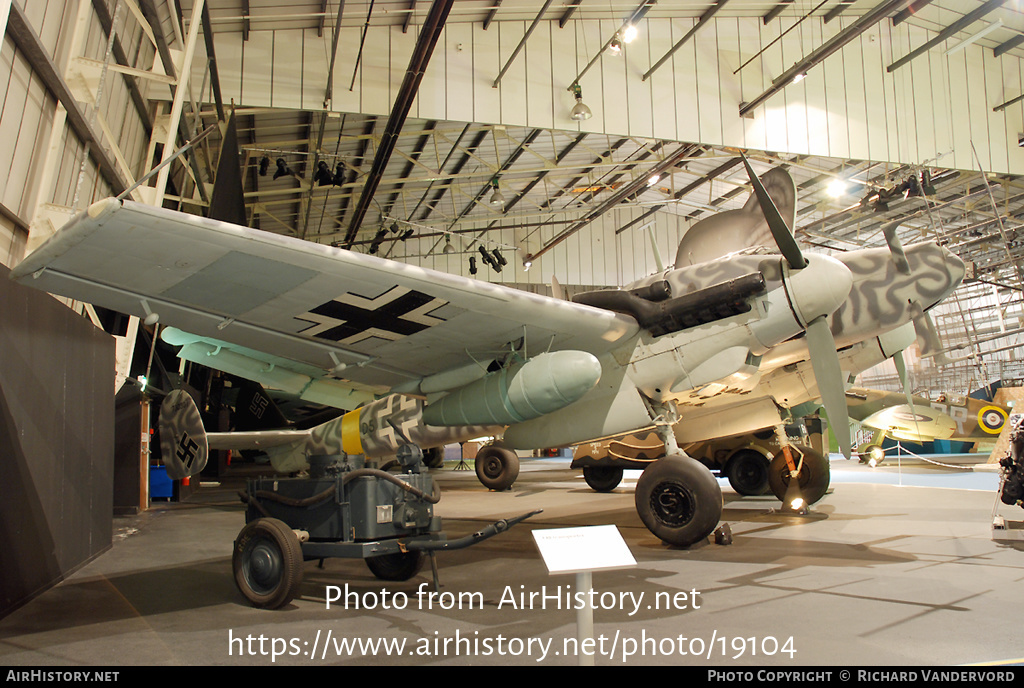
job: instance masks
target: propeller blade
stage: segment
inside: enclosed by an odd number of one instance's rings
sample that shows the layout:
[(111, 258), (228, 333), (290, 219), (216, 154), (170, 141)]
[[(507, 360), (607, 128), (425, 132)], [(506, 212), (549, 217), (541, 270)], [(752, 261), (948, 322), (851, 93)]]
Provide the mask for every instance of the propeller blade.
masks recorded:
[(920, 438), (921, 432), (917, 420), (917, 416), (909, 386), (909, 382), (906, 365), (902, 351), (898, 351), (893, 354), (892, 359), (896, 367), (904, 392), (910, 412), (914, 416), (915, 428)]
[(827, 316), (820, 316), (809, 323), (806, 329), (806, 333), (812, 366), (821, 398), (840, 449), (848, 460), (851, 456), (851, 442), (848, 411), (845, 393), (845, 386), (837, 352)]
[(896, 269), (903, 274), (907, 275), (911, 274), (911, 270), (901, 243), (896, 234), (896, 230), (901, 222), (895, 221), (885, 225), (882, 229), (883, 234), (891, 252)]
[(781, 215), (767, 191), (756, 174), (745, 156), (741, 153), (741, 158), (747, 171), (749, 178), (770, 230), (779, 249), (792, 269), (803, 269), (807, 263), (790, 229)]
[(932, 356), (937, 364), (944, 364), (949, 362), (942, 351), (942, 345), (934, 324), (929, 315), (915, 302), (913, 306), (917, 312), (912, 321), (921, 349), (922, 356)]

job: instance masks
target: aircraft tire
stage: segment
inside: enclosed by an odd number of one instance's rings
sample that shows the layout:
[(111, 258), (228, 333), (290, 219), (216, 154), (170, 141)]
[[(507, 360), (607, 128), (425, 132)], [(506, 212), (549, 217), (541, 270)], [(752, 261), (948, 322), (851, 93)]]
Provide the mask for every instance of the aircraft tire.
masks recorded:
[(693, 459), (683, 456), (668, 456), (652, 463), (643, 473), (637, 483), (635, 495), (635, 503), (638, 514), (646, 527), (655, 535), (668, 544), (681, 547), (687, 547), (707, 538), (714, 530), (721, 517), (723, 505), (722, 492), (715, 478), (708, 469)]
[[(804, 454), (803, 463), (798, 479), (801, 493), (807, 504), (813, 504), (820, 500), (826, 493), (830, 483), (830, 472), (828, 459), (820, 453), (809, 447), (801, 445), (794, 445)], [(782, 449), (772, 459), (769, 475), (769, 483), (773, 494), (780, 500), (784, 500), (791, 477)]]
[(389, 581), (406, 581), (419, 573), (424, 563), (426, 556), (422, 551), (408, 551), (378, 556), (365, 559), (366, 565), (378, 579)]
[(753, 496), (765, 494), (769, 491), (769, 476), (770, 462), (760, 453), (751, 449), (740, 449), (729, 458), (724, 471), (731, 487), (739, 494), (743, 496)]
[(621, 482), (623, 475), (623, 468), (608, 466), (585, 466), (583, 469), (583, 476), (588, 485), (594, 490), (598, 492), (604, 493), (613, 491)]
[(503, 491), (511, 488), (518, 476), (520, 467), (518, 455), (514, 451), (496, 443), (492, 443), (481, 448), (477, 453), (475, 460), (475, 469), (477, 477), (484, 486), (494, 491)]
[(298, 539), (293, 531), (282, 521), (272, 518), (261, 518), (250, 522), (241, 530), (234, 544), (232, 563), (236, 584), (243, 596), (255, 607), (275, 609), (285, 605), (293, 599), (302, 580), (304, 559)]

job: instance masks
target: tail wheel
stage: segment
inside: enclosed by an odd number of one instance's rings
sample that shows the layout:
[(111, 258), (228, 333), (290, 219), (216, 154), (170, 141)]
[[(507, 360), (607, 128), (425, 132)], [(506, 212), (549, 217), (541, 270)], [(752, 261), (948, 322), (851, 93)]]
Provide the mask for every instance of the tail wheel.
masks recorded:
[(744, 496), (765, 494), (769, 489), (769, 472), (770, 464), (767, 458), (755, 450), (749, 449), (742, 449), (734, 454), (728, 461), (725, 468), (725, 473), (733, 489), (739, 494)]
[(416, 575), (422, 568), (426, 555), (420, 551), (411, 551), (407, 552), (399, 552), (365, 559), (368, 568), (379, 579), (389, 581), (406, 581)]
[(723, 499), (720, 487), (710, 471), (693, 459), (681, 456), (670, 456), (654, 462), (644, 471), (637, 483), (635, 495), (635, 503), (638, 514), (645, 525), (652, 533), (670, 545), (686, 547), (706, 538), (713, 532), (721, 517), (723, 505)]
[(236, 585), (246, 599), (256, 607), (265, 608), (278, 608), (290, 602), (296, 594), (303, 575), (303, 557), (300, 544), (294, 532), (281, 520), (270, 518), (261, 518), (250, 522), (241, 530), (234, 544), (232, 563)]
[(444, 464), (444, 447), (434, 447), (423, 451), (423, 463), (429, 468), (442, 468)]
[(475, 469), (477, 477), (484, 486), (492, 490), (501, 491), (511, 488), (519, 474), (519, 459), (517, 454), (512, 450), (497, 444), (491, 444), (481, 448), (478, 452), (475, 459)]
[(588, 485), (594, 490), (598, 492), (610, 492), (616, 488), (620, 483), (623, 476), (624, 469), (610, 466), (585, 466), (583, 469), (583, 476)]
[[(798, 478), (798, 484), (803, 498), (807, 504), (813, 504), (824, 496), (830, 484), (830, 469), (827, 457), (809, 447), (801, 445), (793, 445), (798, 451), (792, 453), (793, 461), (799, 463), (799, 453), (803, 453), (803, 461)], [(772, 459), (769, 475), (769, 483), (773, 494), (780, 500), (784, 500), (791, 478), (791, 470), (786, 460), (784, 453), (781, 449)]]

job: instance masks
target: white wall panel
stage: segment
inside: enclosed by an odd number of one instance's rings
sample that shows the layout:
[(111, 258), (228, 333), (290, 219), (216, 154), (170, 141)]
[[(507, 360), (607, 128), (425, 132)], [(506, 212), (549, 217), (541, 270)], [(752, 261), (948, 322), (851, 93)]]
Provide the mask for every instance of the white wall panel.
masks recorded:
[(449, 90), (469, 90), (472, 96), (472, 107), (468, 112), (473, 116), (460, 121), (473, 121), (485, 123), (501, 123), (501, 88), (492, 88), (493, 82), (503, 66), (499, 53), (498, 29), (494, 24), (485, 32), (481, 24), (475, 22), (472, 26), (473, 75), (465, 81), (459, 81), (461, 87)]
[[(674, 70), (676, 122), (677, 139), (687, 141), (700, 141), (700, 121), (698, 107), (697, 70), (695, 45), (691, 39), (673, 53), (670, 61), (666, 61), (658, 70)], [(662, 55), (674, 46), (693, 26), (695, 22), (688, 19), (671, 21), (672, 30), (667, 43), (661, 50), (655, 51), (655, 55)]]
[[(474, 90), (480, 87), (481, 83), (474, 80), (473, 57), (473, 26), (469, 24), (457, 24), (449, 26), (445, 34), (443, 48), (446, 54), (446, 82), (468, 84), (468, 88), (446, 89), (447, 109), (453, 111), (464, 111), (473, 107)], [(402, 55), (410, 55), (416, 39), (411, 33), (403, 35), (408, 39), (401, 42), (401, 32), (393, 35), (393, 43), (401, 45), (393, 45), (391, 53), (393, 63), (399, 61)], [(391, 92), (393, 101), (404, 76), (404, 69), (400, 75), (393, 67), (391, 76), (393, 87)]]
[[(362, 86), (357, 72), (354, 86), (353, 79), (361, 32), (358, 27), (342, 28), (340, 33), (333, 77), (333, 93), (332, 110), (343, 112), (362, 112)], [(370, 46), (370, 50), (385, 49), (387, 46)], [(260, 102), (246, 100), (246, 104), (258, 106)], [(322, 83), (327, 84), (326, 73), (321, 78)], [(255, 33), (250, 33), (251, 38)]]
[[(374, 50), (364, 50), (356, 83), (362, 95), (361, 110), (365, 112), (380, 113), (390, 113), (396, 93), (402, 82), (392, 83), (391, 65), (393, 61), (390, 43), (392, 35), (401, 35), (400, 27), (371, 26), (366, 33), (366, 45), (374, 45)], [(443, 44), (438, 46), (439, 52), (443, 52)], [(404, 60), (408, 66), (409, 52)]]
[[(648, 79), (652, 103), (651, 113), (652, 119), (652, 131), (657, 132), (672, 132), (664, 138), (678, 139), (675, 72), (671, 59), (663, 67), (653, 73)], [(639, 38), (647, 56), (647, 67), (641, 71), (645, 72), (672, 46), (672, 24), (668, 22), (645, 22), (645, 32)], [(630, 53), (635, 56), (638, 52), (638, 47), (630, 46)]]
[[(759, 87), (761, 82), (758, 72), (761, 63), (758, 57), (748, 65), (742, 66), (762, 49), (761, 34), (761, 20), (754, 18), (739, 19), (738, 32), (738, 46), (739, 62), (734, 70), (739, 69), (738, 73), (731, 78), (737, 79), (738, 97), (739, 102), (745, 102)], [(742, 146), (761, 150), (767, 149), (766, 122), (763, 109), (759, 109), (742, 118), (743, 131)], [(726, 113), (731, 114), (727, 107)], [(738, 108), (733, 112), (738, 112)]]
[[(508, 67), (499, 85), (500, 97), (500, 122), (512, 124), (525, 124), (527, 120), (526, 60), (522, 51)], [(498, 38), (501, 65), (505, 66), (516, 47), (522, 39), (529, 25), (527, 22), (501, 22), (493, 25), (489, 31), (495, 31)]]

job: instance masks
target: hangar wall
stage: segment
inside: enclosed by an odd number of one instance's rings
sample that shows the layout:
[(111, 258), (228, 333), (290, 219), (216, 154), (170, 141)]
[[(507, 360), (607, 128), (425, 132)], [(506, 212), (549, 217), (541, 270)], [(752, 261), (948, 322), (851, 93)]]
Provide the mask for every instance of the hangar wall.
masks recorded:
[[(25, 249), (27, 230), (49, 222), (59, 224), (72, 206), (80, 210), (96, 199), (112, 195), (124, 188), (129, 177), (144, 173), (150, 124), (132, 107), (127, 76), (109, 72), (98, 106), (78, 101), (66, 81), (72, 55), (104, 60), (107, 34), (93, 4), (87, 0), (13, 0), (0, 52), (0, 160), (10, 161), (10, 173), (0, 179), (0, 261), (9, 266), (19, 261)], [(144, 69), (152, 66), (155, 49), (147, 40), (140, 40), (142, 30), (130, 12), (121, 12), (117, 26), (118, 42), (129, 46), (131, 63)], [(115, 144), (128, 169), (117, 169), (114, 152)], [(104, 125), (113, 135), (111, 140), (102, 132)]]
[[(695, 19), (644, 19), (640, 38), (624, 50), (621, 58), (602, 57), (580, 80), (584, 98), (595, 116), (582, 124), (568, 119), (573, 100), (566, 88), (617, 27), (613, 22), (575, 21), (562, 30), (556, 22), (541, 22), (496, 89), (494, 80), (529, 26), (527, 22), (498, 22), (485, 31), (480, 24), (448, 23), (425, 74), (410, 117), (600, 132), (805, 154), (977, 169), (972, 142), (986, 171), (1024, 174), (1024, 151), (1016, 146), (1018, 132), (1024, 131), (1024, 102), (995, 113), (992, 108), (1024, 92), (1021, 58), (1007, 54), (993, 58), (992, 50), (974, 44), (945, 57), (940, 46), (889, 74), (886, 67), (935, 35), (919, 27), (882, 21), (814, 68), (802, 82), (788, 86), (746, 118), (739, 117), (739, 103), (755, 99), (785, 70), (854, 20), (842, 17), (827, 24), (819, 17), (811, 17), (734, 75), (744, 62), (797, 22), (797, 17), (781, 17), (763, 27), (759, 18), (714, 18), (644, 82), (641, 76), (694, 25)], [(246, 42), (240, 34), (217, 33), (216, 55), (223, 97), (243, 106), (323, 110), (331, 33), (297, 30), (251, 31)], [(403, 78), (417, 35), (397, 27), (370, 27), (354, 83), (352, 70), (361, 41), (359, 27), (342, 29), (335, 79), (333, 111), (387, 115)]]

